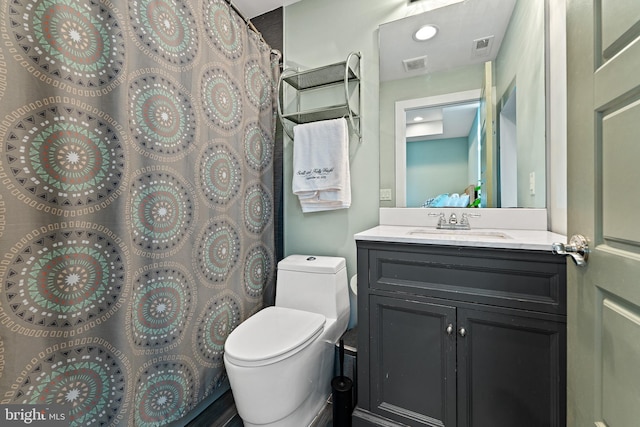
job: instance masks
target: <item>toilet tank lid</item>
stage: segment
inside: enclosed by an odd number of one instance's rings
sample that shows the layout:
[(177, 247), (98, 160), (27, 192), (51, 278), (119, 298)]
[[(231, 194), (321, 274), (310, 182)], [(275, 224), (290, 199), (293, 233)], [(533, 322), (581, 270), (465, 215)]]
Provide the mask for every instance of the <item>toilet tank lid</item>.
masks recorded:
[(319, 273), (334, 274), (344, 268), (346, 264), (344, 258), (340, 257), (317, 256), (305, 255), (290, 255), (278, 263), (278, 269), (281, 270)]

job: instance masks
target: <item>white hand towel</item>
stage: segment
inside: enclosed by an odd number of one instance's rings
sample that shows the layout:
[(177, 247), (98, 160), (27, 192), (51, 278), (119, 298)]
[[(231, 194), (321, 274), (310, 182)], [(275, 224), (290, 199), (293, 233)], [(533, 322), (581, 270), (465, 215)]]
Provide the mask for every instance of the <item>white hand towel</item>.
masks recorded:
[(350, 179), (348, 149), (348, 129), (346, 120), (342, 118), (298, 125), (294, 127), (293, 177), (292, 190), (299, 198), (303, 212), (312, 212), (324, 210), (340, 209), (350, 207), (351, 201)]

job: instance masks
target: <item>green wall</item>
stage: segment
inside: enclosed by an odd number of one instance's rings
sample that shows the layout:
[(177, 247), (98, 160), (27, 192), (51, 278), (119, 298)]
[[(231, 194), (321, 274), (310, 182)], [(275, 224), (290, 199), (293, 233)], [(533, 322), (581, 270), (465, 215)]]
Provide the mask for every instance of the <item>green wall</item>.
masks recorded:
[(405, 0), (302, 0), (284, 8), (284, 54), (285, 66), (302, 70), (319, 67), (344, 60), (351, 51), (361, 51), (362, 131), (362, 142), (352, 138), (350, 149), (352, 204), (350, 209), (302, 214), (297, 198), (291, 192), (292, 170), (292, 142), (285, 136), (284, 155), (285, 255), (296, 253), (341, 256), (346, 257), (349, 278), (356, 272), (356, 250), (353, 234), (378, 225), (378, 208), (395, 206), (395, 198), (390, 202), (379, 202), (379, 188), (391, 188), (395, 193), (395, 166), (394, 112), (396, 101), (437, 95), (480, 88), (484, 69), (482, 64), (408, 79), (380, 83), (378, 68), (378, 28), (380, 24), (406, 17), (413, 8), (423, 8), (419, 1), (412, 5)]
[[(497, 99), (501, 99), (514, 83), (517, 89), (517, 109), (518, 193), (518, 207), (544, 208), (546, 204), (546, 184), (545, 113), (545, 79), (544, 36), (544, 3), (540, 1), (518, 1), (499, 53), (495, 61), (495, 83)], [(529, 176), (531, 172), (535, 172), (536, 182), (535, 196), (531, 196), (529, 189)]]
[(380, 201), (380, 207), (395, 207), (395, 197), (395, 103), (399, 101), (440, 95), (477, 89), (481, 88), (484, 71), (484, 64), (477, 64), (422, 76), (384, 82), (380, 86), (380, 188), (392, 189), (393, 197), (391, 201)]
[[(378, 26), (383, 23), (406, 17), (412, 7), (421, 7), (421, 1), (410, 4), (405, 0), (303, 0), (284, 8), (284, 52), (285, 66), (303, 69), (314, 68), (345, 60), (350, 51), (359, 51), (362, 55), (362, 143), (353, 138), (350, 149), (352, 204), (349, 209), (317, 213), (303, 214), (291, 191), (292, 171), (292, 142), (286, 137), (284, 143), (285, 254), (302, 253), (342, 256), (346, 258), (349, 278), (356, 272), (356, 249), (353, 234), (378, 225), (378, 207), (395, 206), (395, 202), (379, 202), (379, 188), (395, 188), (394, 153), (394, 105), (396, 101), (479, 88), (483, 73), (482, 65), (445, 73), (435, 73), (429, 76), (379, 84), (378, 63)], [(543, 70), (532, 70), (537, 81), (544, 76)], [(540, 184), (544, 186), (544, 170), (538, 174)], [(545, 132), (541, 127), (527, 130), (532, 133)], [(539, 111), (542, 106), (537, 102), (530, 106)], [(462, 73), (466, 77), (461, 79), (454, 73)], [(531, 152), (531, 157), (540, 155)], [(543, 3), (526, 1), (521, 3)]]
[(284, 236), (285, 255), (297, 253), (306, 254), (341, 256), (346, 258), (349, 278), (356, 273), (356, 250), (354, 234), (379, 224), (379, 181), (378, 62), (377, 28), (380, 23), (388, 21), (390, 16), (398, 16), (406, 11), (406, 0), (303, 0), (285, 7), (284, 11), (285, 67), (304, 69), (315, 68), (345, 60), (351, 51), (361, 51), (362, 141), (352, 136), (350, 147), (350, 162), (352, 201), (350, 209), (303, 214), (297, 199), (291, 192), (292, 172), (292, 142), (286, 137), (284, 144), (284, 203), (285, 207)]
[(407, 143), (407, 164), (406, 168), (408, 186), (406, 190), (407, 202), (407, 207), (422, 207), (425, 200), (443, 193), (456, 193), (461, 194), (472, 183), (468, 182), (468, 169), (469, 157), (468, 136), (458, 138), (440, 139), (421, 141), (412, 141)]

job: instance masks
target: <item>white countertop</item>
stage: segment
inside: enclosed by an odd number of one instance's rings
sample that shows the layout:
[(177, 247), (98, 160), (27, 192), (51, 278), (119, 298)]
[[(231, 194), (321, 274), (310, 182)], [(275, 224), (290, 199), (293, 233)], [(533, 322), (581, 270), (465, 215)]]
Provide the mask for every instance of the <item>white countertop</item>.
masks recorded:
[(566, 236), (546, 231), (536, 230), (506, 229), (492, 229), (450, 230), (439, 230), (434, 227), (412, 226), (381, 225), (355, 234), (355, 240), (405, 243), (479, 247), (547, 251), (551, 252), (552, 243), (557, 242), (566, 243)]

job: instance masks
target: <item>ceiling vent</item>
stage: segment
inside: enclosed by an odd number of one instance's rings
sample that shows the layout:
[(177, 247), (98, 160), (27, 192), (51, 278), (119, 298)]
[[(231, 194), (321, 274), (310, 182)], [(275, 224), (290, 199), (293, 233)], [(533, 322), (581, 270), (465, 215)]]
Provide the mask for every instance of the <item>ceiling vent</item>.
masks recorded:
[(472, 57), (482, 57), (489, 56), (491, 52), (494, 39), (494, 35), (473, 40), (472, 47)]
[(422, 70), (426, 69), (427, 65), (427, 55), (424, 56), (402, 60), (404, 68), (407, 72), (413, 71)]

